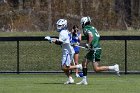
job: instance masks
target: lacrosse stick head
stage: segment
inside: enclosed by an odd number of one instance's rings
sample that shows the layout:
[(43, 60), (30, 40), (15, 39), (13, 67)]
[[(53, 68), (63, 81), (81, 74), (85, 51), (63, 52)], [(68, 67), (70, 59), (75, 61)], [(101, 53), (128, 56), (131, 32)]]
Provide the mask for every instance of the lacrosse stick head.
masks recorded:
[(57, 27), (57, 31), (60, 32), (63, 30), (67, 29), (67, 20), (63, 19), (59, 19), (56, 23)]

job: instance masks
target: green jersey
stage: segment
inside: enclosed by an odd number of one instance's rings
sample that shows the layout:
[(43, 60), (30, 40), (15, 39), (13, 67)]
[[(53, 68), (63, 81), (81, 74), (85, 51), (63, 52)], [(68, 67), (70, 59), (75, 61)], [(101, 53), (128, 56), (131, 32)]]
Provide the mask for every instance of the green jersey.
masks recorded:
[(92, 33), (93, 37), (93, 39), (91, 43), (91, 46), (94, 48), (100, 48), (100, 42), (99, 44), (100, 40), (100, 36), (96, 29), (97, 28), (95, 28), (92, 26), (91, 26), (88, 25), (84, 27), (83, 32), (86, 38), (90, 38), (88, 36), (89, 33)]
[[(93, 35), (93, 39), (91, 43), (91, 47), (94, 48), (100, 48), (100, 42), (99, 44), (100, 40), (100, 36), (96, 29), (97, 28), (95, 28), (92, 26), (87, 25), (87, 26), (84, 27), (83, 32), (86, 38), (89, 38), (89, 35), (87, 34), (92, 34)], [(97, 49), (99, 50), (91, 50), (86, 54), (85, 58), (91, 61), (91, 62), (95, 62), (100, 61), (101, 53), (101, 49)]]

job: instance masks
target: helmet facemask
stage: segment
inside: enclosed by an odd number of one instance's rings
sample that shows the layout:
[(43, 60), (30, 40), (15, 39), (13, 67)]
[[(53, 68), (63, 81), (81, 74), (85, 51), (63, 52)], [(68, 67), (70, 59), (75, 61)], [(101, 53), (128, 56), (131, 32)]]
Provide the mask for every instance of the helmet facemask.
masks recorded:
[(89, 16), (87, 17), (85, 17), (81, 18), (81, 23), (83, 29), (85, 26), (90, 24), (91, 22), (91, 20)]
[(63, 19), (59, 19), (56, 24), (57, 24), (57, 31), (59, 32), (65, 29), (67, 29), (67, 20)]

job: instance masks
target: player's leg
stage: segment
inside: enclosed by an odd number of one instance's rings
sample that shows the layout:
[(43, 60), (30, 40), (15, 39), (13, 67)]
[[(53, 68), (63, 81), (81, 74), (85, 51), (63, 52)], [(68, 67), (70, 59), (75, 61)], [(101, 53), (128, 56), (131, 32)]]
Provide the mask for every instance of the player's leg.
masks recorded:
[(95, 71), (97, 72), (110, 70), (114, 70), (117, 74), (119, 76), (120, 76), (119, 71), (119, 65), (117, 64), (113, 66), (99, 66), (100, 59), (101, 51), (102, 50), (96, 50), (98, 51), (94, 51), (93, 58), (94, 58), (93, 61), (93, 66)]
[(79, 83), (75, 83), (79, 85), (80, 84), (88, 85), (86, 84), (88, 84), (87, 81), (87, 67), (88, 63), (87, 59), (84, 59), (83, 63), (82, 61), (83, 70), (82, 68), (83, 73), (83, 77), (82, 81), (80, 81)]
[[(71, 64), (73, 60), (73, 55), (75, 54), (67, 54), (67, 60), (66, 58), (67, 62), (67, 66), (68, 64), (69, 66), (69, 68), (65, 68), (63, 69), (67, 70), (80, 69), (82, 69), (82, 64), (72, 65)], [(64, 59), (64, 63), (66, 63), (65, 61)], [(70, 64), (71, 65), (69, 65), (69, 64)]]
[(97, 62), (93, 62), (93, 68), (95, 71), (96, 72), (105, 71), (109, 70), (109, 66), (99, 66), (99, 61)]
[(115, 71), (116, 72), (118, 76), (120, 76), (119, 71), (119, 66), (120, 65), (116, 64), (112, 66), (99, 66), (99, 62), (93, 62), (93, 67), (96, 72), (105, 71), (112, 70), (110, 71)]
[(82, 65), (80, 64), (76, 65), (67, 67), (63, 67), (63, 70), (69, 70), (78, 69), (82, 69)]
[(67, 54), (63, 54), (62, 61), (62, 69), (68, 78), (68, 80), (63, 84), (69, 84), (74, 83), (74, 81), (70, 73), (70, 70), (69, 69), (71, 65), (70, 55), (66, 53)]
[(90, 61), (93, 60), (93, 51), (92, 50), (88, 52), (85, 57), (84, 61), (82, 62), (83, 70), (83, 78), (81, 82), (75, 84), (82, 84), (87, 85), (88, 84), (87, 81), (87, 66)]
[[(68, 71), (70, 70), (63, 70), (66, 75), (68, 78), (68, 80), (63, 84), (70, 84), (74, 83), (74, 79), (72, 77), (70, 72)], [(65, 68), (65, 67), (64, 66), (64, 68)]]
[[(78, 65), (79, 53), (75, 53), (74, 58), (75, 65)], [(79, 74), (78, 69), (75, 69), (75, 71), (76, 77), (80, 77)]]

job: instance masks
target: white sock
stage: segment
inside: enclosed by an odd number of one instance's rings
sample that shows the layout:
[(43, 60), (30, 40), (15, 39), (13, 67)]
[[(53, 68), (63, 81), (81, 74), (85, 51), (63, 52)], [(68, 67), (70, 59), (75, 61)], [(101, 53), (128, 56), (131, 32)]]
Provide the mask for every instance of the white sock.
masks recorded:
[(109, 66), (109, 70), (114, 70), (116, 68), (113, 66)]
[(80, 68), (80, 66), (78, 65), (76, 65), (76, 68)]
[(87, 77), (88, 76), (83, 76), (83, 80), (84, 78), (86, 81)]
[(69, 79), (73, 79), (70, 75)]
[(77, 76), (80, 74), (76, 73), (76, 77)]

